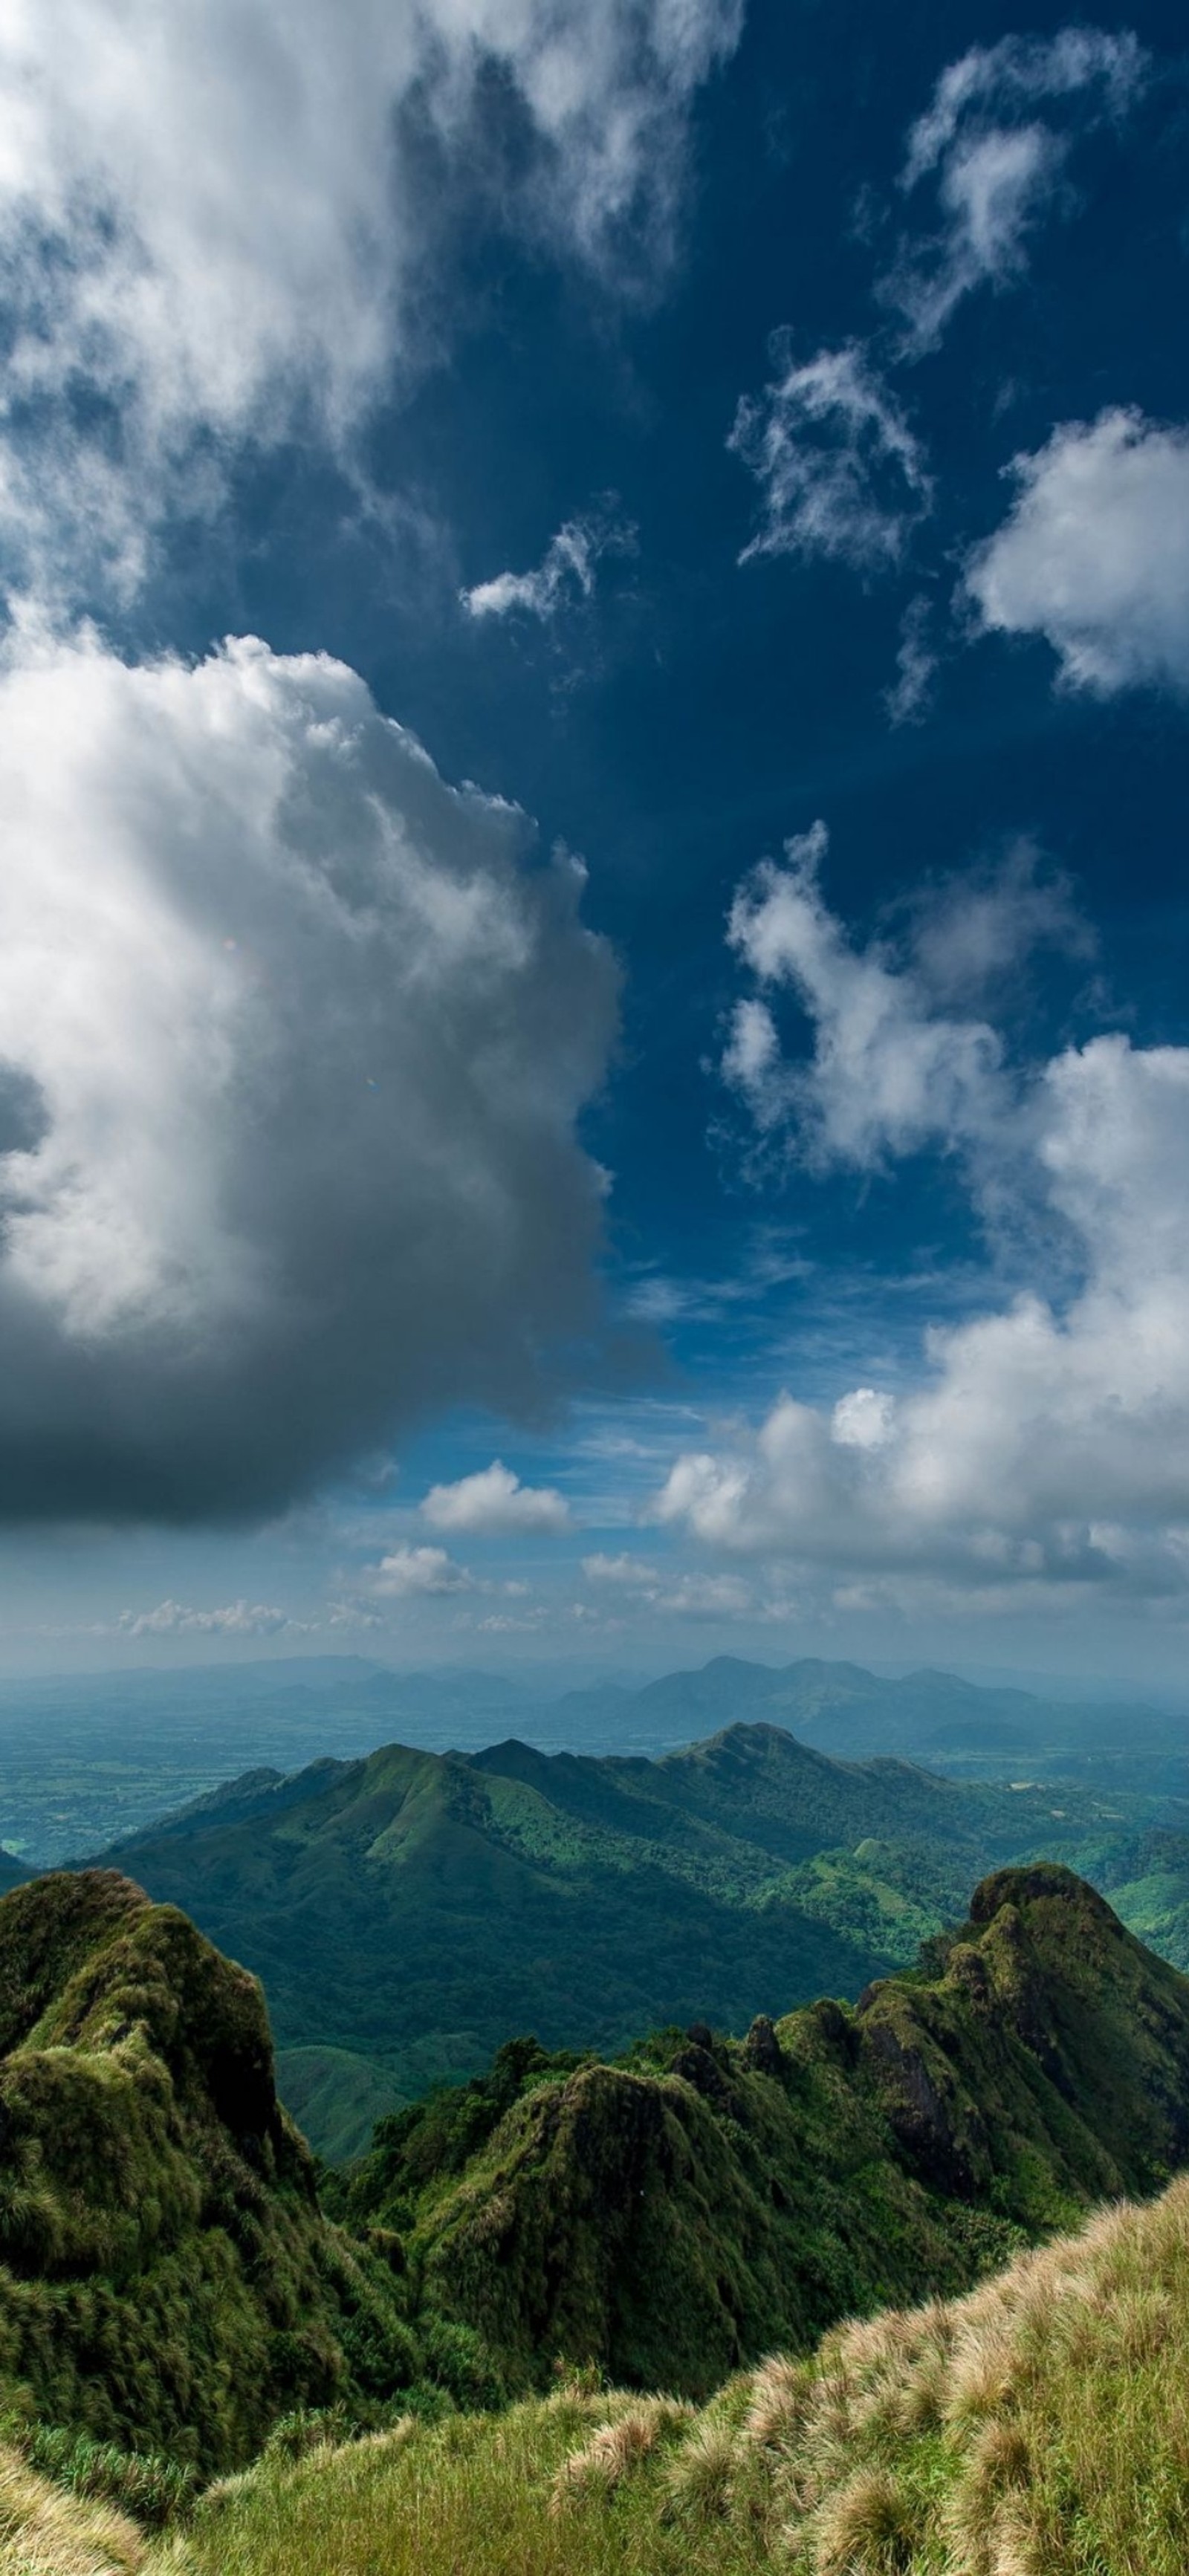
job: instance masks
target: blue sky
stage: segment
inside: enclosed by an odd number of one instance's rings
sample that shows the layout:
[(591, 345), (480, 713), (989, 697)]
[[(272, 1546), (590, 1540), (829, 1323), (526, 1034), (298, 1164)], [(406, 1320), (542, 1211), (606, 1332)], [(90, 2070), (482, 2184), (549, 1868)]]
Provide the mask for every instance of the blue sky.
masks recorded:
[(1177, 1676), (1189, 1610), (1189, 1056), (1184, 828), (1189, 752), (1189, 393), (1184, 28), (1167, 7), (1081, 21), (1059, 11), (653, 0), (221, 5), (55, 0), (0, 41), (13, 144), (0, 178), (8, 385), (0, 428), (0, 546), (9, 610), (0, 684), (0, 1334), (0, 1659), (10, 1668), (351, 1648), (393, 1659), (655, 1668), (725, 1649)]

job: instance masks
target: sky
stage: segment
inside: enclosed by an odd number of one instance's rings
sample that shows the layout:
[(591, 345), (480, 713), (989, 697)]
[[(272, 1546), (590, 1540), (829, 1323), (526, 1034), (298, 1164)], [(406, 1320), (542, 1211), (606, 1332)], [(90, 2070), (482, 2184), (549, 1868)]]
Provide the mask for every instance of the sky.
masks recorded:
[(1181, 13), (1153, 2), (1119, 17), (904, 0), (334, 0), (17, 0), (0, 15), (0, 588), (0, 1671), (354, 1651), (388, 1661), (652, 1672), (726, 1651), (781, 1662), (806, 1653), (1179, 1681), (1189, 1631), (1189, 336), (1189, 68)]

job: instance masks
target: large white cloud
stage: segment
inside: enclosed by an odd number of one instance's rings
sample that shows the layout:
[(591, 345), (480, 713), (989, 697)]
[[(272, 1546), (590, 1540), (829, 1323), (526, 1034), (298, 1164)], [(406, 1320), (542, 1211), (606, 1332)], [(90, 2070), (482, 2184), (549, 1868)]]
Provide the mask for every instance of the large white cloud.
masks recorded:
[(1139, 1048), (1111, 1033), (1014, 1073), (988, 1025), (950, 1017), (932, 1005), (923, 969), (899, 967), (889, 951), (856, 951), (827, 910), (804, 856), (744, 892), (735, 943), (759, 975), (791, 977), (814, 1026), (814, 1052), (789, 1065), (773, 1024), (757, 1102), (764, 1119), (787, 1119), (794, 1144), (821, 1160), (867, 1168), (928, 1148), (957, 1155), (982, 1215), (1027, 1218), (1033, 1276), (962, 1323), (929, 1330), (915, 1382), (841, 1386), (832, 1405), (784, 1394), (758, 1428), (676, 1461), (655, 1506), (661, 1520), (686, 1526), (709, 1546), (818, 1567), (824, 1575), (941, 1581), (970, 1594), (1078, 1596), (1084, 1589), (1179, 1597), (1189, 1584), (1189, 1048)]
[(1137, 412), (1113, 409), (1090, 424), (1063, 424), (1037, 454), (1017, 456), (1011, 469), (1018, 493), (1005, 523), (974, 555), (967, 569), (967, 587), (986, 629), (1043, 635), (1058, 655), (1064, 682), (1102, 694), (1143, 683), (1189, 689), (1189, 429), (1148, 424)]
[(357, 675), (323, 655), (284, 659), (243, 638), (201, 662), (127, 666), (96, 639), (28, 639), (0, 672), (0, 1198), (0, 1510), (5, 1514), (231, 1513), (277, 1503), (444, 1395), (512, 1405), (538, 1391), (552, 1339), (590, 1315), (589, 1269), (604, 1179), (575, 1143), (574, 1115), (600, 1079), (614, 1018), (615, 971), (606, 949), (580, 925), (581, 869), (540, 863), (523, 814), (472, 789), (450, 790), (413, 737), (379, 714)]
[(80, 554), (134, 582), (154, 510), (165, 506), (174, 467), (186, 465), (185, 502), (192, 506), (227, 440), (282, 437), (305, 421), (340, 440), (400, 357), (424, 353), (442, 324), (441, 301), (426, 298), (428, 269), (459, 196), (485, 192), (488, 210), (597, 267), (643, 270), (666, 256), (677, 206), (691, 97), (738, 41), (744, 0), (532, 0), (169, 0), (120, 0), (12, 0), (0, 15), (0, 78), (6, 113), (0, 148), (0, 265), (12, 347), (6, 354), (0, 520), (41, 577)]

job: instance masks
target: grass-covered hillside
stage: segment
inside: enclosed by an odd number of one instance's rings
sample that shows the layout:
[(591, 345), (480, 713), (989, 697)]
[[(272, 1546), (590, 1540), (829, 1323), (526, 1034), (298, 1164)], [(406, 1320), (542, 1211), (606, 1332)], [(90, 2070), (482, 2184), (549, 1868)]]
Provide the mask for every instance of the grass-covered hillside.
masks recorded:
[(482, 2335), (510, 2387), (541, 2385), (557, 2360), (594, 2360), (618, 2381), (696, 2396), (775, 2345), (805, 2345), (838, 2317), (886, 2302), (961, 2290), (992, 2263), (1105, 2198), (1156, 2189), (1189, 2153), (1189, 1981), (1144, 1950), (1091, 1889), (1055, 1865), (998, 1874), (975, 1891), (970, 1922), (944, 1946), (931, 1971), (878, 1982), (854, 2008), (820, 2002), (732, 2041), (698, 2029), (660, 2035), (618, 2064), (551, 2065), (528, 2044), (504, 2052), (487, 2080), (380, 2123), (373, 2149), (344, 2191), (346, 2217), (400, 2232), (419, 2298)]
[(276, 2100), (268, 2022), (257, 1982), (218, 1954), (181, 1913), (155, 1905), (115, 1872), (46, 1875), (0, 1900), (0, 2410), (37, 2418), (69, 2434), (175, 2456), (208, 2469), (247, 2458), (282, 2412), (400, 2385), (420, 2368), (389, 2265), (328, 2227), (317, 2205), (311, 2156)]
[(469, 1759), (388, 1748), (354, 1764), (320, 1763), (291, 1779), (253, 1774), (111, 1854), (156, 1897), (182, 1906), (212, 1939), (263, 1978), (280, 2050), (281, 2085), (320, 2152), (342, 2158), (363, 2146), (380, 2109), (482, 2066), (511, 2031), (534, 2029), (547, 2045), (618, 2050), (651, 2024), (697, 2018), (734, 2028), (822, 1993), (855, 1995), (871, 1977), (912, 1960), (923, 1934), (960, 1915), (975, 1878), (1040, 1841), (1118, 1828), (1120, 1811), (1086, 1795), (953, 1784), (899, 1762), (835, 1763), (768, 1724), (740, 1726), (660, 1761), (545, 1756), (514, 1740)]
[(1183, 2576), (1189, 2561), (1189, 2443), (1183, 2393), (1189, 2369), (1189, 2181), (1144, 2207), (1122, 2204), (1013, 2264), (963, 2299), (886, 2312), (837, 2329), (807, 2358), (769, 2357), (757, 2370), (734, 2375), (703, 2412), (667, 2397), (599, 2393), (575, 2378), (503, 2415), (401, 2423), (364, 2441), (315, 2443), (299, 2456), (276, 2444), (244, 2475), (217, 2483), (167, 2541), (155, 2541), (122, 2515), (49, 2486), (17, 2453), (0, 2454), (0, 2571), (7, 2576), (275, 2576), (583, 2576)]

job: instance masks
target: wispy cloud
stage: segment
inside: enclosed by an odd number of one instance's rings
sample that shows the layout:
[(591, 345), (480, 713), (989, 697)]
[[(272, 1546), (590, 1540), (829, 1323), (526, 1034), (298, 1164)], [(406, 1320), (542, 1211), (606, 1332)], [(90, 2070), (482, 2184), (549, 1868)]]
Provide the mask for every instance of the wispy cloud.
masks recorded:
[(939, 226), (923, 240), (908, 236), (881, 288), (884, 299), (899, 308), (909, 327), (906, 354), (920, 354), (936, 345), (960, 302), (981, 285), (999, 289), (1017, 282), (1025, 272), (1033, 236), (1042, 218), (1061, 202), (1065, 166), (1074, 137), (1105, 118), (1122, 117), (1142, 87), (1148, 61), (1134, 34), (1068, 27), (1050, 39), (1005, 38), (991, 48), (974, 47), (942, 73), (929, 108), (911, 129), (901, 185), (909, 197), (928, 179), (936, 184)]
[(931, 507), (931, 485), (923, 451), (898, 400), (877, 374), (870, 357), (856, 342), (798, 363), (789, 333), (779, 333), (772, 346), (778, 372), (760, 397), (741, 399), (728, 445), (753, 474), (763, 498), (760, 525), (740, 556), (741, 563), (784, 554), (833, 558), (867, 570), (893, 565), (902, 556), (910, 530)]
[(909, 602), (902, 619), (895, 680), (886, 693), (886, 704), (890, 721), (894, 727), (921, 722), (928, 710), (939, 659), (930, 642), (930, 602), (926, 595), (918, 594)]
[(522, 573), (506, 571), (462, 591), (460, 600), (472, 620), (501, 619), (519, 612), (546, 621), (576, 601), (589, 600), (595, 588), (597, 565), (607, 555), (628, 555), (636, 552), (637, 534), (634, 525), (617, 514), (611, 495), (601, 506), (564, 523), (551, 540), (538, 567)]
[[(25, 575), (71, 588), (101, 578), (130, 589), (143, 574), (156, 523), (171, 509), (190, 515), (218, 499), (227, 455), (311, 432), (341, 456), (379, 395), (438, 346), (449, 325), (439, 260), (442, 199), (478, 201), (494, 225), (632, 291), (655, 279), (671, 258), (693, 96), (738, 43), (744, 0), (628, 0), (593, 17), (583, 0), (425, 0), (416, 8), (367, 0), (346, 10), (327, 0), (248, 0), (230, 15), (201, 0), (130, 0), (116, 13), (42, 0), (6, 14), (0, 33), (0, 83), (12, 107), (0, 169), (0, 248), (8, 326), (0, 442), (0, 537)], [(494, 77), (516, 109), (516, 153), (505, 154), (484, 108)], [(425, 202), (425, 144), (436, 155), (435, 209)]]

